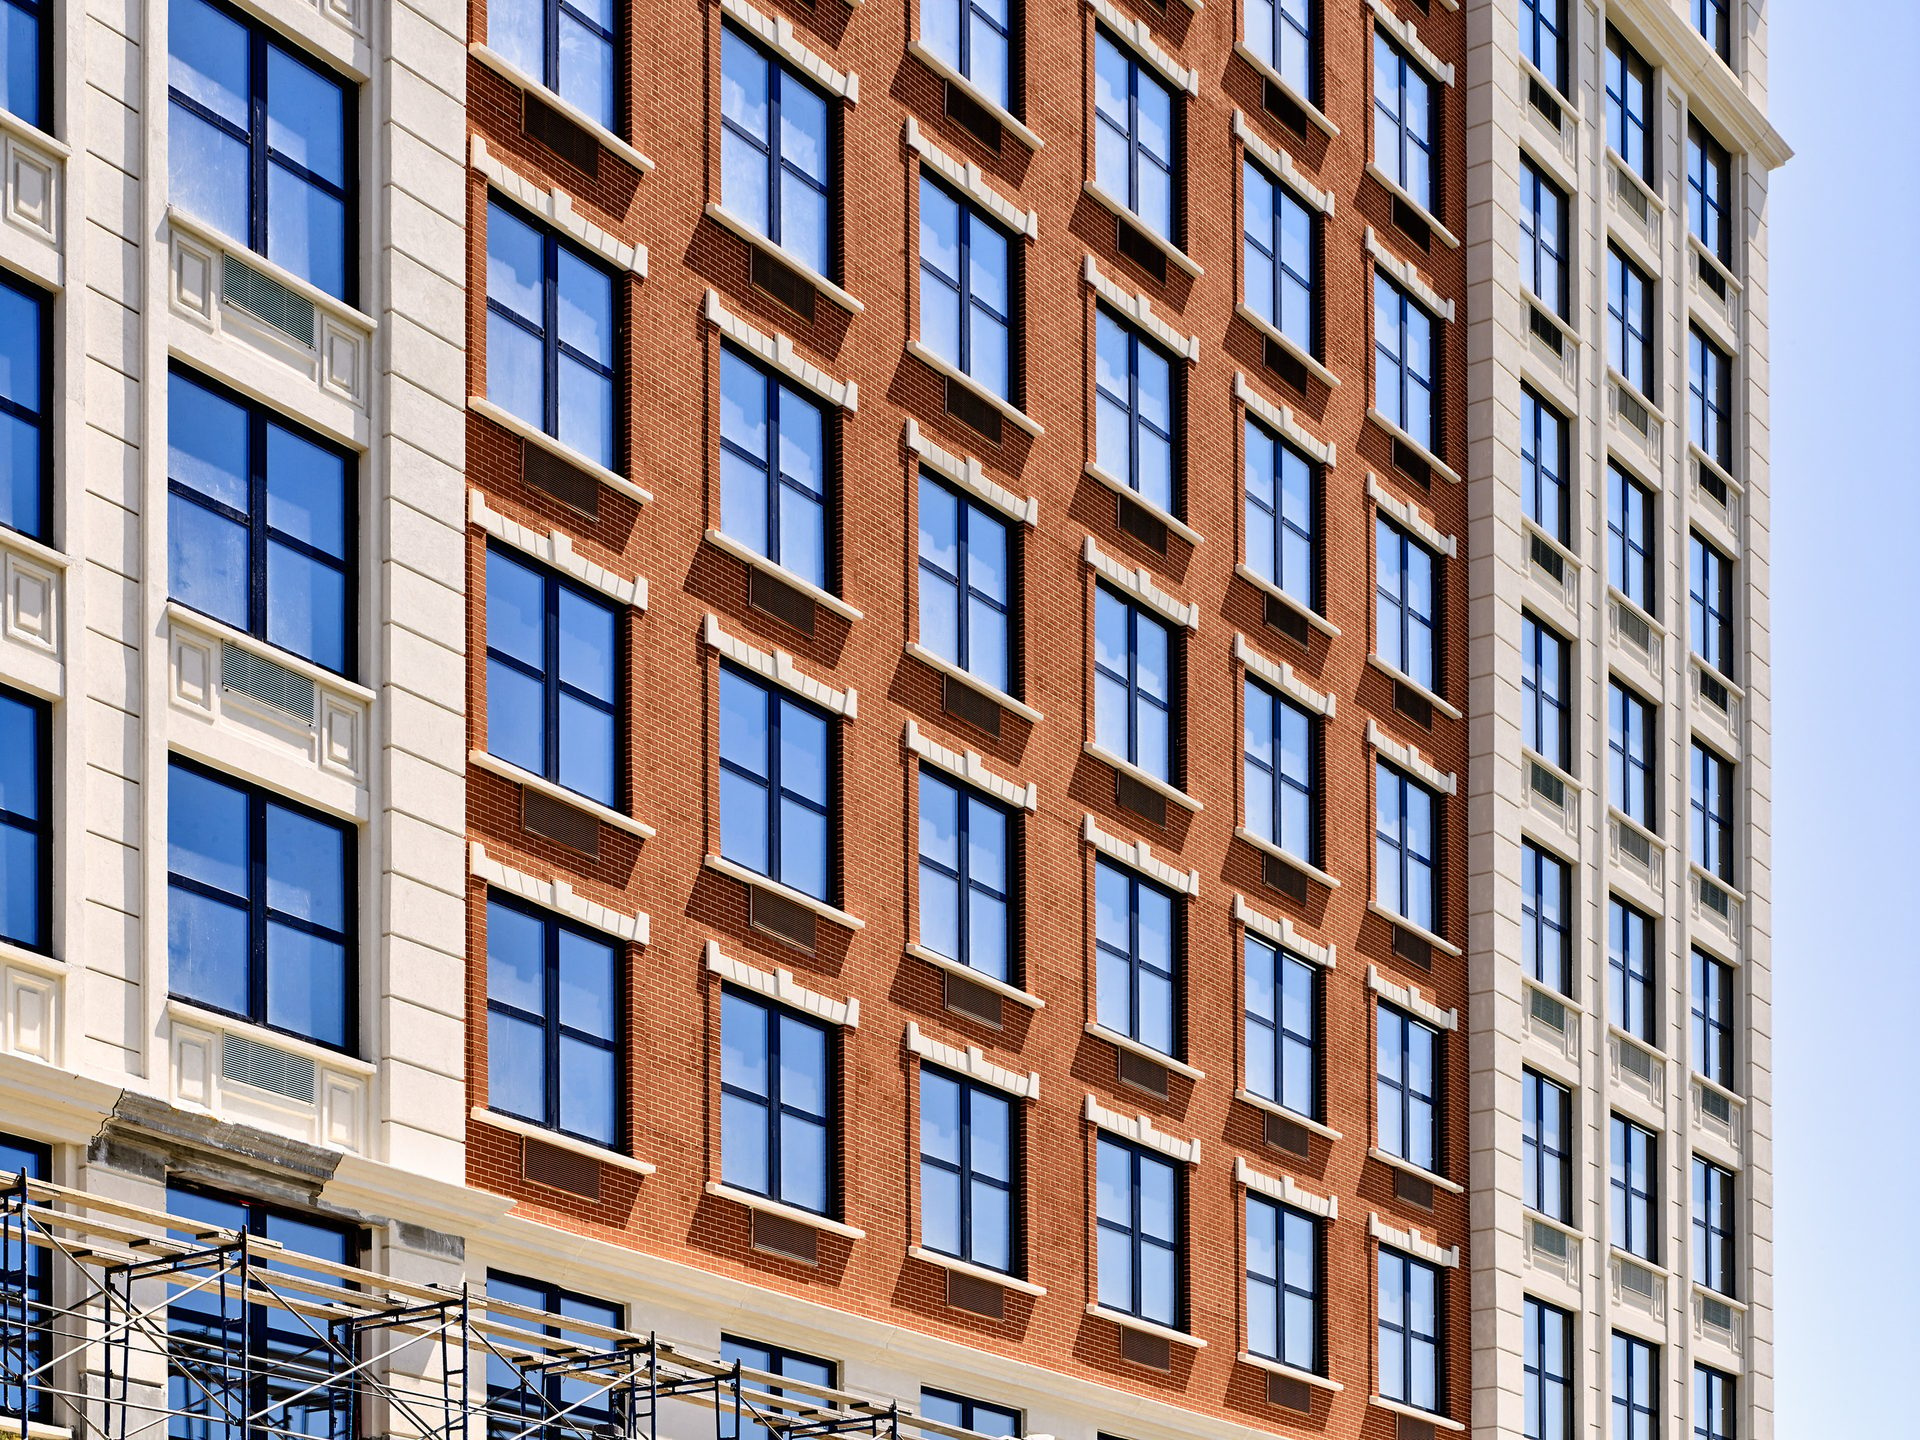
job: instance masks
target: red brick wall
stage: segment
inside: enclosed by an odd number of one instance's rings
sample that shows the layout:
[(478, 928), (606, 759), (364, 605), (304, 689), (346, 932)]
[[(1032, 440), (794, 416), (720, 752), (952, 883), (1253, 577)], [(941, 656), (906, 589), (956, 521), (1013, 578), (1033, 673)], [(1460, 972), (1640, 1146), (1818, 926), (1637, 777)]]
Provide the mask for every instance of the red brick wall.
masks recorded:
[[(659, 829), (642, 847), (610, 834), (598, 863), (520, 833), (512, 787), (475, 771), (469, 826), (497, 859), (651, 919), (651, 944), (630, 954), (631, 1148), (660, 1169), (642, 1183), (611, 1170), (595, 1205), (520, 1180), (517, 1142), (481, 1125), (471, 1131), (471, 1178), (550, 1223), (1251, 1424), (1345, 1436), (1392, 1434), (1392, 1417), (1373, 1407), (1374, 1283), (1368, 1212), (1466, 1251), (1466, 1200), (1442, 1193), (1434, 1214), (1395, 1201), (1391, 1172), (1366, 1156), (1374, 1131), (1370, 966), (1464, 1012), (1464, 962), (1438, 957), (1431, 974), (1395, 960), (1387, 927), (1364, 908), (1373, 888), (1371, 719), (1464, 779), (1465, 724), (1440, 716), (1425, 730), (1391, 709), (1391, 682), (1370, 667), (1373, 514), (1368, 473), (1464, 540), (1464, 496), (1439, 478), (1429, 493), (1393, 471), (1391, 442), (1364, 419), (1371, 383), (1369, 226), (1456, 302), (1464, 299), (1464, 262), (1437, 241), (1428, 255), (1393, 229), (1389, 199), (1362, 171), (1370, 142), (1371, 16), (1358, 1), (1325, 3), (1324, 108), (1342, 133), (1300, 139), (1263, 110), (1260, 80), (1233, 52), (1238, 5), (1117, 0), (1201, 79), (1184, 126), (1185, 246), (1205, 275), (1158, 284), (1116, 252), (1108, 214), (1085, 197), (1093, 11), (1061, 0), (1026, 6), (1025, 117), (1048, 143), (1032, 154), (1008, 136), (997, 157), (943, 115), (940, 83), (906, 52), (918, 3), (762, 0), (833, 66), (860, 73), (860, 103), (841, 107), (840, 280), (866, 307), (852, 317), (823, 298), (810, 325), (749, 286), (747, 247), (701, 214), (716, 199), (719, 8), (630, 3), (630, 138), (659, 168), (640, 182), (608, 156), (595, 182), (520, 135), (515, 92), (477, 62), (469, 68), (473, 126), (493, 154), (529, 180), (561, 187), (589, 219), (651, 253), (648, 278), (628, 284), (623, 429), (627, 474), (655, 496), (643, 510), (608, 494), (593, 525), (519, 482), (516, 445), (480, 416), (469, 420), (470, 478), (511, 519), (566, 531), (592, 561), (650, 582), (650, 606), (627, 627), (631, 813)], [(708, 612), (750, 644), (789, 651), (810, 675), (861, 694), (858, 719), (841, 723), (843, 905), (866, 923), (853, 935), (823, 924), (816, 956), (747, 929), (742, 891), (701, 864), (718, 845), (711, 708), (716, 662), (700, 638)], [(824, 613), (811, 640), (748, 608), (744, 567), (701, 541), (716, 520), (715, 334), (701, 314), (710, 287), (734, 314), (791, 337), (806, 358), (861, 389), (841, 432), (840, 591), (864, 616), (850, 623)], [(703, 968), (709, 938), (737, 957), (863, 1007), (841, 1055), (844, 1217), (867, 1237), (824, 1240), (817, 1268), (751, 1251), (744, 1211), (702, 1192), (717, 1174), (717, 986)], [(1000, 775), (1039, 786), (1040, 810), (1025, 822), (1024, 983), (1048, 1003), (994, 1031), (944, 1011), (938, 974), (902, 952), (914, 935), (914, 763), (901, 744), (908, 719), (946, 746), (979, 751)], [(939, 1273), (904, 1257), (916, 1239), (914, 1067), (901, 1042), (906, 1023), (1043, 1080), (1027, 1115), (1026, 1252), (1045, 1298), (1011, 1297), (1002, 1324), (946, 1308)], [(936, 677), (902, 651), (915, 634), (915, 464), (901, 442), (907, 418), (1017, 494), (1039, 497), (1039, 526), (1024, 533), (1024, 698), (1046, 716), (1037, 726), (1010, 717), (998, 741), (943, 714)], [(993, 445), (942, 411), (938, 381), (912, 357), (916, 160), (901, 139), (906, 116), (1040, 220), (1038, 243), (1023, 243), (1025, 408), (1046, 430)], [(1086, 1094), (1203, 1145), (1188, 1182), (1186, 1266), (1191, 1328), (1210, 1343), (1161, 1374), (1121, 1361), (1112, 1325), (1086, 1316), (1093, 1228)], [(1207, 808), (1154, 828), (1114, 805), (1111, 774), (1080, 750), (1090, 733), (1088, 535), (1202, 614), (1187, 643), (1186, 786)], [(1174, 1082), (1167, 1103), (1115, 1084), (1112, 1049), (1082, 1032), (1091, 1014), (1091, 860), (1079, 831), (1084, 814), (1202, 879), (1187, 912), (1187, 1058), (1206, 1079)], [(1081, 277), (1089, 253), (1104, 273), (1202, 345), (1186, 370), (1185, 518), (1206, 540), (1159, 556), (1117, 529), (1109, 493), (1081, 473), (1090, 454), (1092, 297)], [(1235, 891), (1339, 950), (1326, 984), (1326, 1120), (1343, 1135), (1300, 1163), (1263, 1144), (1261, 1116), (1237, 1101), (1241, 935), (1231, 919)], [(1316, 1391), (1311, 1421), (1267, 1406), (1264, 1377), (1234, 1360), (1244, 1341), (1241, 1196), (1232, 1179), (1234, 1154), (1341, 1202), (1327, 1237), (1332, 1395)], [(1325, 734), (1323, 866), (1343, 882), (1299, 907), (1262, 885), (1258, 854), (1232, 838), (1240, 817), (1240, 668), (1232, 659), (1235, 632), (1339, 701)], [(1343, 384), (1298, 396), (1263, 367), (1258, 337), (1239, 320), (1239, 150), (1230, 125), (1234, 109), (1337, 199), (1324, 233), (1324, 359)], [(1232, 573), (1240, 554), (1242, 435), (1235, 372), (1339, 450), (1325, 481), (1326, 613), (1342, 634), (1304, 649), (1262, 625), (1260, 596)], [(484, 539), (476, 529), (469, 554), (472, 744), (484, 747)], [(1465, 686), (1465, 564), (1444, 565), (1444, 685), (1457, 703)], [(1444, 455), (1464, 454), (1465, 316), (1444, 329)], [(1446, 1043), (1447, 1168), (1465, 1180), (1467, 1047), (1461, 1031)], [(472, 174), (471, 386), (484, 391), (484, 180)], [(484, 887), (471, 891), (473, 1099), (485, 1102)], [(1445, 930), (1464, 939), (1464, 804), (1445, 804)], [(1462, 1269), (1448, 1288), (1450, 1411), (1467, 1415), (1467, 1290)], [(1444, 220), (1463, 230), (1460, 94), (1443, 90)], [(1465, 69), (1462, 16), (1395, 0), (1441, 57)]]

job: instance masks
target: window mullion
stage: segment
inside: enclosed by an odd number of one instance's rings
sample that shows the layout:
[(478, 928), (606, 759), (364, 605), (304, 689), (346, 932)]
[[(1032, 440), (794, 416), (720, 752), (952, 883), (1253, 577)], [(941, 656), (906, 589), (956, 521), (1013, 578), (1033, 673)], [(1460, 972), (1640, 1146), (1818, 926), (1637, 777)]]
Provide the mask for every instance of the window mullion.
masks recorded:
[(268, 42), (257, 29), (249, 27), (249, 78), (252, 92), (248, 98), (249, 129), (248, 140), (249, 182), (252, 188), (249, 204), (250, 247), (259, 254), (272, 259), (268, 252), (269, 218), (267, 214), (267, 134), (268, 130), (267, 59)]
[(559, 926), (550, 919), (543, 919), (541, 925), (543, 1014), (541, 1028), (543, 1036), (543, 1110), (548, 1128), (560, 1130), (559, 1061), (558, 1019), (559, 1015)]
[(249, 884), (248, 906), (249, 934), (248, 1018), (256, 1023), (264, 1023), (267, 1015), (267, 937), (266, 914), (267, 864), (266, 827), (266, 801), (257, 792), (247, 795), (250, 854), (248, 858)]

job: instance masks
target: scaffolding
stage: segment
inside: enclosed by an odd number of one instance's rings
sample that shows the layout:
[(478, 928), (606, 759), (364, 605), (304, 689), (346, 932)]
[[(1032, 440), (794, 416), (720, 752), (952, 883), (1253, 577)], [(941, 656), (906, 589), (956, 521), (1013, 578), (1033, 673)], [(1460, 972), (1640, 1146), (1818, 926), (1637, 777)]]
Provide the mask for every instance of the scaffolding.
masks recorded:
[[(653, 1440), (705, 1432), (695, 1411), (709, 1412), (714, 1440), (831, 1440), (837, 1436), (883, 1440), (982, 1440), (976, 1433), (917, 1416), (909, 1408), (690, 1353), (656, 1336), (488, 1298), (479, 1287), (424, 1285), (298, 1253), (270, 1239), (0, 1171), (0, 1435), (39, 1440)], [(682, 1407), (681, 1423), (663, 1433), (669, 1406)]]

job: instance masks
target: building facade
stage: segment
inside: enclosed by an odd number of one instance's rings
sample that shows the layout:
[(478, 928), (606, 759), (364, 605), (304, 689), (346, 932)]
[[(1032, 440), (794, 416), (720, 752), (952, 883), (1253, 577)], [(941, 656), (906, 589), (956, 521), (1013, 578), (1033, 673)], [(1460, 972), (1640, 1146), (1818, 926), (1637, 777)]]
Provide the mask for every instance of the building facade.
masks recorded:
[[(144, 1427), (195, 1440), (262, 1434), (527, 1435), (1049, 1435), (1068, 1440), (1511, 1433), (1544, 1368), (1514, 1328), (1548, 1302), (1567, 1316), (1566, 1417), (1605, 1422), (1610, 1326), (1658, 1346), (1666, 1434), (1693, 1412), (1687, 1363), (1714, 1365), (1739, 1437), (1766, 1435), (1764, 227), (1763, 27), (1735, 36), (1745, 90), (1654, 0), (1619, 19), (1648, 66), (1644, 228), (1618, 240), (1649, 278), (1647, 383), (1614, 387), (1593, 254), (1632, 200), (1599, 148), (1602, 34), (1585, 12), (1566, 78), (1521, 69), (1511, 7), (1413, 1), (717, 0), (697, 5), (443, 0), (0, 0), (9, 24), (0, 303), (8, 310), (0, 680), (0, 1170), (20, 1173), (0, 1208), (0, 1407), (37, 1437)], [(1688, 536), (1703, 542), (1698, 626), (1616, 578), (1601, 559), (1607, 455), (1645, 490), (1650, 576), (1684, 588)], [(1658, 1251), (1609, 1259), (1603, 1139), (1616, 1111), (1656, 1143)], [(1509, 272), (1520, 149), (1565, 193), (1563, 303)], [(1568, 1092), (1566, 1214), (1512, 1183), (1517, 1084)], [(1650, 1032), (1603, 1018), (1604, 902), (1616, 890), (1649, 916)], [(1609, 665), (1646, 701), (1648, 807), (1597, 807)], [(1543, 471), (1510, 443), (1523, 392), (1566, 419), (1561, 530), (1510, 500)], [(1516, 939), (1522, 857), (1562, 867), (1559, 984)], [(1515, 646), (1542, 650), (1557, 635), (1565, 748), (1516, 723)], [(1686, 130), (1694, 115), (1725, 148), (1710, 229), (1689, 249)], [(1713, 1065), (1638, 1096), (1618, 1076), (1667, 1073), (1693, 998)], [(1617, 1299), (1638, 1265), (1664, 1299), (1636, 1318)], [(1714, 420), (1688, 448), (1687, 354)], [(1691, 1285), (1693, 1215), (1726, 1262)]]
[(1472, 629), (1471, 893), (1474, 1231), (1475, 1431), (1500, 1435), (1745, 1436), (1772, 1434), (1768, 507), (1767, 182), (1788, 152), (1766, 120), (1766, 9), (1737, 3), (1562, 5), (1467, 5), (1475, 128), (1469, 180)]

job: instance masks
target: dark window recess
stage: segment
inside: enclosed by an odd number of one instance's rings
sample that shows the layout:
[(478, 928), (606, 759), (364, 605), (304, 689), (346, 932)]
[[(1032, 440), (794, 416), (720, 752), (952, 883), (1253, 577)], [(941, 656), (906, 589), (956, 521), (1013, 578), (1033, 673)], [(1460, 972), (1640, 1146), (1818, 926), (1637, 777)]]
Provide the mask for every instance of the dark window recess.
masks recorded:
[(757, 569), (749, 571), (748, 602), (751, 607), (762, 612), (810, 637), (815, 634), (816, 608), (814, 600), (790, 584)]
[(1432, 944), (1426, 939), (1404, 926), (1395, 925), (1393, 929), (1392, 950), (1396, 957), (1421, 969), (1430, 970), (1432, 965)]
[(1545, 117), (1557, 131), (1562, 123), (1562, 107), (1552, 91), (1538, 80), (1529, 78), (1529, 99), (1534, 108)]
[(1301, 360), (1272, 339), (1267, 337), (1264, 344), (1263, 360), (1266, 367), (1297, 392), (1303, 395), (1307, 392), (1309, 372)]
[(565, 802), (522, 786), (522, 826), (526, 832), (577, 851), (595, 860), (599, 859), (600, 823), (596, 817)]
[(1695, 259), (1697, 272), (1702, 284), (1720, 299), (1726, 299), (1726, 285), (1724, 275), (1704, 256), (1696, 253)]
[(1395, 437), (1393, 445), (1393, 462), (1396, 468), (1424, 489), (1430, 488), (1432, 476), (1431, 465), (1414, 447)]
[(947, 970), (943, 974), (944, 988), (943, 997), (945, 1008), (953, 1013), (995, 1029), (1003, 1028), (1002, 997), (986, 986)]
[(1115, 217), (1116, 247), (1120, 255), (1134, 264), (1158, 283), (1165, 283), (1167, 276), (1167, 258), (1164, 252), (1138, 228), (1123, 218)]
[(1115, 772), (1115, 798), (1118, 805), (1157, 826), (1164, 826), (1166, 822), (1166, 799), (1156, 790), (1130, 775)]
[(752, 886), (749, 893), (749, 923), (752, 928), (760, 930), (801, 949), (813, 951), (817, 942), (817, 917), (804, 906), (758, 886)]
[(1730, 703), (1730, 696), (1726, 685), (1719, 680), (1702, 672), (1700, 676), (1700, 689), (1703, 698), (1722, 711), (1728, 711)]
[(1305, 1126), (1291, 1119), (1270, 1112), (1265, 1115), (1265, 1141), (1269, 1146), (1305, 1159), (1310, 1154), (1310, 1133)]
[(1312, 1407), (1312, 1390), (1310, 1386), (1297, 1378), (1269, 1373), (1268, 1378), (1268, 1403), (1303, 1414), (1310, 1414)]
[(1116, 522), (1119, 529), (1160, 554), (1166, 554), (1168, 539), (1168, 529), (1165, 523), (1141, 505), (1124, 496), (1116, 495)]
[(1264, 80), (1263, 102), (1265, 109), (1283, 124), (1300, 136), (1305, 137), (1309, 124), (1307, 113), (1282, 87), (1276, 85), (1270, 80)]
[(1533, 563), (1557, 583), (1562, 583), (1564, 579), (1564, 564), (1562, 556), (1552, 545), (1539, 535), (1530, 535), (1530, 555)]
[(532, 1137), (523, 1137), (522, 1173), (528, 1181), (592, 1200), (600, 1199), (601, 1164), (593, 1158)]
[(1392, 703), (1394, 709), (1424, 728), (1430, 728), (1433, 720), (1433, 709), (1431, 701), (1405, 682), (1396, 680), (1394, 684)]
[(1265, 885), (1299, 904), (1305, 904), (1307, 897), (1307, 878), (1305, 873), (1276, 856), (1266, 855), (1263, 859), (1263, 881)]
[(751, 1243), (754, 1249), (813, 1265), (818, 1264), (818, 1235), (813, 1228), (801, 1222), (762, 1211), (753, 1211), (751, 1217)]
[(814, 318), (817, 295), (811, 283), (797, 271), (756, 247), (751, 250), (751, 281), (753, 285), (810, 323)]
[(1393, 223), (1424, 251), (1431, 251), (1432, 233), (1430, 225), (1409, 202), (1397, 195), (1393, 197), (1392, 214)]
[(942, 707), (945, 712), (997, 738), (1001, 734), (1002, 710), (999, 704), (971, 687), (950, 677), (943, 677)]
[(1431, 1422), (1406, 1415), (1399, 1415), (1397, 1419), (1395, 1440), (1435, 1440), (1436, 1428)]
[(1431, 1182), (1421, 1177), (1396, 1169), (1394, 1177), (1394, 1191), (1396, 1199), (1420, 1208), (1431, 1210), (1434, 1204), (1435, 1188)]
[(1171, 1369), (1171, 1343), (1164, 1337), (1146, 1334), (1129, 1328), (1122, 1328), (1120, 1335), (1120, 1351), (1122, 1359), (1163, 1372)]
[(590, 520), (598, 520), (600, 488), (599, 481), (542, 446), (522, 440), (522, 478), (525, 483), (541, 491)]
[(1310, 628), (1306, 617), (1295, 609), (1271, 595), (1265, 595), (1264, 600), (1264, 624), (1304, 647), (1310, 642)]
[(1000, 444), (1003, 434), (1003, 418), (999, 411), (967, 387), (948, 377), (945, 381), (944, 401), (946, 412), (980, 433), (994, 444)]
[(1162, 1100), (1167, 1099), (1169, 1094), (1168, 1072), (1163, 1066), (1127, 1050), (1116, 1049), (1116, 1075), (1119, 1082)]
[(950, 82), (945, 82), (945, 113), (997, 155), (1000, 151), (1003, 131), (1000, 123), (987, 109)]
[(590, 133), (571, 119), (532, 94), (523, 92), (522, 130), (526, 136), (542, 144), (563, 160), (590, 177), (598, 178), (600, 146)]
[(1561, 332), (1551, 319), (1536, 307), (1530, 307), (1529, 316), (1530, 329), (1533, 336), (1545, 345), (1558, 357), (1564, 354), (1564, 338)]
[(1004, 1293), (1001, 1287), (985, 1280), (948, 1271), (946, 1275), (946, 1298), (949, 1306), (996, 1320), (1005, 1319)]
[(1699, 484), (1701, 489), (1718, 504), (1725, 508), (1728, 502), (1728, 492), (1725, 482), (1721, 477), (1702, 466), (1699, 473)]

